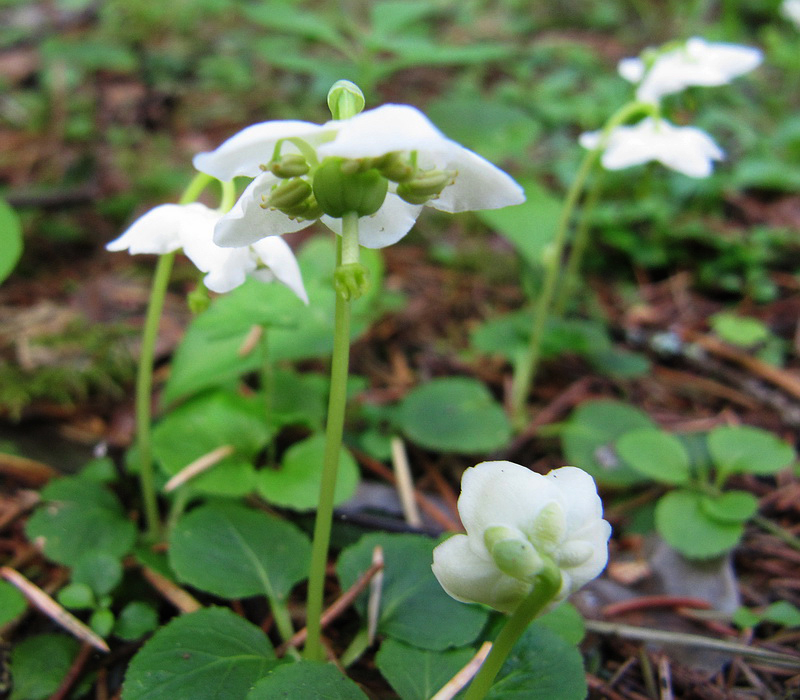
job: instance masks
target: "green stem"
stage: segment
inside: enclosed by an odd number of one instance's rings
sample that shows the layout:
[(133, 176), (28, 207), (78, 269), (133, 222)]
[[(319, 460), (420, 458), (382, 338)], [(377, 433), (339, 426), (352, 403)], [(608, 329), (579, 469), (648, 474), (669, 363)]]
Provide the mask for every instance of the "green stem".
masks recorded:
[(774, 535), (783, 542), (796, 550), (800, 550), (800, 539), (791, 533), (763, 516), (757, 514), (750, 519), (762, 529)]
[(517, 430), (523, 429), (526, 419), (525, 410), (526, 400), (533, 388), (540, 360), (541, 346), (561, 267), (561, 261), (571, 220), (589, 174), (602, 152), (613, 129), (624, 123), (633, 116), (641, 112), (652, 114), (657, 114), (657, 106), (647, 103), (633, 102), (625, 105), (608, 119), (603, 128), (598, 145), (587, 152), (566, 195), (557, 226), (556, 233), (548, 251), (542, 287), (534, 311), (530, 342), (527, 353), (520, 372), (514, 378), (512, 389), (512, 418)]
[(556, 316), (561, 316), (577, 286), (582, 261), (588, 246), (591, 215), (597, 204), (602, 188), (602, 170), (600, 170), (588, 191), (578, 227), (567, 259), (563, 281), (554, 305)]
[(493, 644), (490, 652), (464, 695), (464, 700), (482, 700), (489, 691), (496, 676), (517, 641), (531, 622), (553, 599), (560, 589), (562, 580), (560, 572), (554, 564), (550, 564), (535, 578), (532, 592), (517, 607), (507, 620)]
[[(336, 294), (334, 343), (331, 367), (331, 376), (323, 469), (313, 537), (307, 601), (307, 638), (304, 651), (305, 658), (312, 660), (322, 660), (321, 627), (325, 576), (332, 523), (334, 495), (344, 426), (350, 343), (350, 302), (340, 294)], [(354, 213), (343, 216), (342, 236), (337, 243), (337, 267), (348, 260), (342, 255), (344, 251), (352, 251), (353, 239), (358, 246), (358, 217)]]
[(161, 528), (154, 482), (151, 430), (151, 410), (153, 367), (159, 325), (175, 255), (173, 251), (159, 257), (153, 280), (142, 339), (140, 356), (137, 374), (135, 407), (140, 486), (145, 518), (147, 540), (156, 541), (161, 533)]
[[(175, 251), (159, 257), (153, 279), (142, 338), (136, 383), (135, 407), (140, 488), (145, 520), (145, 537), (151, 541), (155, 541), (161, 536), (161, 527), (154, 481), (151, 428), (152, 418), (151, 404), (152, 398), (153, 368), (158, 331), (168, 285), (175, 257)], [(194, 202), (202, 191), (214, 178), (202, 173), (196, 176), (188, 186), (179, 201), (180, 205)]]

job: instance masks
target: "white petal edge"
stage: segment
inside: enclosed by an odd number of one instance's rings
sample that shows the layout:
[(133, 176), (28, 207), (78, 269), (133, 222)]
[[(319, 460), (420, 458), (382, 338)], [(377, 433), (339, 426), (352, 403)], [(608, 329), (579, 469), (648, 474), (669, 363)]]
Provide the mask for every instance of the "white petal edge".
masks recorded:
[(175, 251), (181, 248), (180, 229), (182, 220), (185, 215), (185, 206), (176, 204), (164, 204), (155, 207), (134, 221), (128, 229), (120, 236), (106, 245), (106, 249), (113, 252), (128, 250), (130, 254), (157, 254), (161, 255)]
[(274, 277), (297, 295), (306, 304), (310, 303), (303, 281), (301, 272), (295, 256), (290, 246), (280, 236), (271, 236), (255, 242), (251, 247), (261, 262), (267, 266)]
[[(381, 248), (394, 244), (405, 236), (414, 225), (423, 207), (417, 205), (413, 205), (406, 202), (393, 193), (388, 193), (383, 204), (376, 214), (359, 218), (359, 243), (365, 247), (374, 249)], [(340, 235), (342, 230), (342, 220), (325, 215), (320, 219), (328, 228)]]
[[(194, 167), (201, 172), (208, 174), (222, 181), (228, 181), (237, 176), (255, 177), (261, 173), (259, 165), (268, 163), (272, 158), (275, 145), (279, 140), (294, 137), (302, 138), (310, 143), (319, 143), (334, 132), (330, 126), (294, 120), (264, 122), (247, 127), (225, 141), (213, 151), (196, 154), (193, 160)], [(298, 153), (297, 148), (288, 141), (282, 148), (282, 153)]]

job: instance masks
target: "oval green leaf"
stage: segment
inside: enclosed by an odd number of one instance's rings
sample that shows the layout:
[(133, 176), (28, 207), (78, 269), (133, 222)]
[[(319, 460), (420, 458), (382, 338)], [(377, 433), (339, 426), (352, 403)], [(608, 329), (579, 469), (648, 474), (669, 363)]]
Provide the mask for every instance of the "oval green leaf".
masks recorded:
[(269, 640), (260, 629), (225, 608), (209, 608), (178, 617), (154, 634), (133, 658), (126, 673), (122, 696), (123, 700), (228, 700), (232, 698), (245, 698), (253, 685), (278, 663)]
[(468, 663), (474, 654), (472, 647), (440, 651), (420, 649), (392, 639), (386, 639), (382, 644), (375, 660), (379, 670), (402, 700), (429, 700), (462, 668)]
[(4, 580), (0, 580), (0, 628), (20, 615), (26, 610), (27, 604), (26, 598), (22, 594), (17, 588)]
[[(432, 552), (436, 542), (429, 538), (417, 535), (395, 535), (387, 533), (375, 533), (364, 537), (357, 543), (343, 551), (338, 561), (337, 570), (343, 589), (349, 588), (370, 565), (374, 546), (382, 546), (385, 564), (380, 615), (378, 627), (379, 633), (424, 649), (438, 650), (467, 645), (476, 638), (486, 621), (489, 612), (478, 606), (457, 602), (445, 593), (431, 571)], [(363, 594), (357, 599), (356, 608), (364, 616), (367, 594)]]
[(533, 623), (526, 631), (514, 647), (486, 696), (486, 700), (583, 700), (587, 694), (583, 659), (578, 649), (550, 629), (538, 623)]
[(758, 510), (758, 499), (751, 493), (744, 491), (728, 491), (716, 497), (705, 495), (701, 501), (703, 512), (711, 518), (724, 523), (743, 523), (752, 517)]
[[(273, 504), (298, 510), (310, 510), (316, 508), (319, 497), (319, 486), (322, 474), (325, 448), (325, 435), (317, 434), (293, 445), (284, 453), (279, 469), (262, 468), (256, 476), (256, 488), (262, 497)], [(349, 499), (355, 492), (359, 477), (358, 466), (348, 450), (342, 446), (340, 452), (339, 467), (334, 495), (334, 504), (339, 504)]]
[(597, 400), (584, 402), (572, 414), (561, 431), (562, 445), (567, 462), (583, 469), (592, 475), (598, 482), (615, 486), (625, 486), (648, 481), (646, 477), (632, 468), (615, 450), (616, 441), (624, 434), (642, 428), (658, 429), (656, 425), (647, 414), (632, 406), (621, 402), (610, 400)]
[(727, 552), (737, 544), (745, 529), (741, 523), (726, 523), (710, 517), (705, 513), (702, 506), (703, 496), (697, 493), (681, 490), (676, 490), (662, 497), (656, 506), (655, 519), (657, 530), (671, 546), (689, 558), (710, 558)]
[(507, 443), (511, 435), (511, 428), (505, 413), (482, 383), (470, 378), (453, 377), (433, 380), (412, 390), (401, 403), (397, 417), (399, 427), (412, 441), (423, 447), (434, 450), (462, 454), (486, 453), (501, 448)]
[(636, 471), (658, 482), (670, 484), (684, 484), (688, 482), (690, 474), (690, 458), (680, 440), (673, 435), (654, 428), (642, 428), (625, 433), (616, 442), (617, 453)]
[(750, 426), (721, 426), (713, 430), (708, 437), (708, 443), (713, 463), (720, 470), (727, 474), (744, 472), (759, 475), (768, 475), (773, 474), (789, 466), (795, 459), (795, 453), (792, 447), (770, 432)]
[(0, 248), (0, 284), (12, 273), (22, 253), (23, 243), (21, 223), (17, 214), (4, 200), (0, 198), (0, 237), (2, 241)]
[(65, 635), (53, 634), (43, 634), (26, 638), (15, 644), (11, 657), (10, 669), (13, 680), (13, 689), (9, 700), (42, 700), (49, 697), (56, 692), (71, 666), (78, 652), (80, 645), (76, 639)]
[(136, 538), (136, 526), (126, 517), (116, 496), (101, 485), (79, 477), (65, 477), (53, 481), (40, 492), (44, 503), (27, 522), (26, 532), (31, 541), (42, 537), (45, 553), (50, 559), (71, 567), (76, 566), (86, 554), (103, 552), (118, 559), (130, 551)]
[(259, 595), (284, 600), (293, 586), (306, 577), (310, 558), (310, 543), (307, 536), (294, 525), (260, 511), (250, 509), (236, 503), (217, 503), (198, 507), (181, 518), (171, 532), (169, 540), (169, 563), (180, 579), (198, 589), (229, 599)]
[(246, 700), (274, 700), (278, 698), (310, 700), (369, 700), (354, 682), (346, 677), (334, 665), (318, 662), (304, 660), (296, 663), (288, 663), (277, 666), (270, 670), (266, 677), (260, 680), (246, 697)]

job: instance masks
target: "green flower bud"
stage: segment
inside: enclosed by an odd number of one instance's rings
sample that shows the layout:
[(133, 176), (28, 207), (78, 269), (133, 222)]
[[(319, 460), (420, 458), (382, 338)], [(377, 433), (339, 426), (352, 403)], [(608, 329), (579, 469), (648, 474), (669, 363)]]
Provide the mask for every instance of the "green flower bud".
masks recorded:
[(397, 195), (410, 204), (422, 205), (439, 196), (444, 189), (455, 181), (456, 171), (431, 170), (426, 172), (421, 172), (408, 181), (400, 183), (397, 188)]
[(328, 94), (327, 100), (330, 111), (334, 120), (346, 119), (356, 115), (364, 109), (365, 103), (365, 97), (359, 87), (350, 81), (344, 80), (338, 80), (331, 88)]
[(399, 183), (405, 182), (409, 180), (413, 177), (415, 170), (408, 160), (404, 158), (400, 153), (393, 152), (374, 160), (374, 167), (385, 177), (391, 181)]
[(563, 541), (566, 531), (566, 520), (564, 511), (560, 504), (553, 501), (543, 507), (534, 520), (529, 536), (546, 551), (552, 551)]
[(206, 310), (210, 304), (210, 299), (208, 291), (204, 284), (201, 281), (196, 288), (187, 294), (187, 304), (192, 314), (199, 314)]
[(340, 218), (349, 213), (354, 213), (361, 217), (373, 214), (379, 210), (385, 199), (388, 189), (388, 181), (375, 169), (352, 172), (353, 168), (348, 160), (340, 157), (329, 157), (324, 160), (314, 173), (313, 190), (317, 202), (324, 213), (336, 218)]
[(280, 157), (280, 160), (272, 161), (268, 167), (271, 172), (278, 177), (287, 179), (296, 177), (307, 174), (310, 168), (308, 163), (304, 157), (300, 154), (287, 154)]
[(264, 197), (264, 200), (261, 205), (262, 208), (273, 208), (284, 212), (288, 208), (294, 207), (303, 203), (312, 193), (312, 188), (308, 181), (299, 178), (293, 178), (280, 183), (273, 188), (269, 195)]
[(484, 533), (484, 542), (497, 567), (504, 573), (517, 579), (525, 581), (529, 581), (544, 568), (545, 564), (544, 560), (534, 547), (519, 531), (503, 526), (494, 526), (487, 529)]
[(363, 296), (369, 290), (369, 272), (367, 268), (360, 263), (351, 263), (338, 266), (334, 272), (334, 286), (337, 293), (340, 297), (346, 301), (353, 301)]

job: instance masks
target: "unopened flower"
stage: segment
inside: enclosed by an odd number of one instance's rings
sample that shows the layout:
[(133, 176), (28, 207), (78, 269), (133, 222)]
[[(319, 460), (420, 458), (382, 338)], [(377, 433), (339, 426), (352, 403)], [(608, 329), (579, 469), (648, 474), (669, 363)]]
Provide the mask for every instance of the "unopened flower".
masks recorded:
[(629, 81), (638, 84), (636, 96), (639, 101), (658, 103), (663, 96), (679, 92), (690, 86), (720, 86), (728, 83), (733, 79), (756, 68), (761, 63), (762, 54), (758, 49), (733, 44), (708, 42), (701, 38), (695, 37), (676, 47), (662, 51), (646, 50), (642, 57), (622, 59), (618, 67), (620, 75)]
[(348, 212), (359, 215), (359, 243), (375, 249), (395, 243), (410, 230), (424, 205), (446, 212), (499, 208), (524, 201), (523, 189), (509, 176), (479, 156), (443, 136), (423, 114), (412, 106), (390, 104), (341, 120), (334, 120), (321, 125), (298, 121), (274, 121), (250, 126), (224, 142), (213, 152), (197, 154), (193, 162), (197, 169), (226, 182), (236, 176), (254, 177), (232, 210), (217, 223), (215, 241), (222, 246), (246, 246), (264, 237), (299, 230), (319, 219), (335, 232), (341, 232), (341, 217)]
[(784, 0), (781, 6), (780, 11), (783, 16), (794, 24), (800, 30), (800, 0)]
[(289, 246), (282, 238), (274, 236), (259, 241), (253, 245), (236, 248), (222, 248), (213, 242), (214, 228), (221, 218), (221, 213), (200, 203), (184, 204), (166, 204), (155, 207), (138, 219), (119, 237), (105, 247), (111, 251), (127, 250), (132, 254), (167, 254), (181, 249), (200, 271), (207, 273), (204, 279), (205, 287), (216, 292), (226, 292), (242, 284), (248, 276), (264, 281), (276, 280), (284, 284), (307, 304), (308, 299), (297, 262)]
[(603, 146), (601, 162), (606, 169), (618, 170), (656, 160), (667, 167), (691, 177), (700, 178), (709, 176), (713, 169), (713, 161), (723, 159), (725, 154), (707, 133), (697, 128), (676, 126), (666, 120), (648, 117), (631, 126), (620, 126), (613, 129), (602, 145), (602, 131), (588, 132), (581, 135), (580, 144), (589, 150)]
[(576, 467), (563, 467), (543, 476), (517, 464), (505, 461), (483, 462), (464, 472), (458, 510), (467, 534), (453, 536), (435, 548), (433, 555), (433, 572), (446, 592), (457, 600), (484, 604), (502, 612), (510, 613), (532, 590), (536, 577), (548, 563), (557, 567), (561, 575), (561, 587), (553, 602), (557, 603), (601, 573), (607, 563), (610, 526), (602, 517), (602, 504), (591, 476)]

